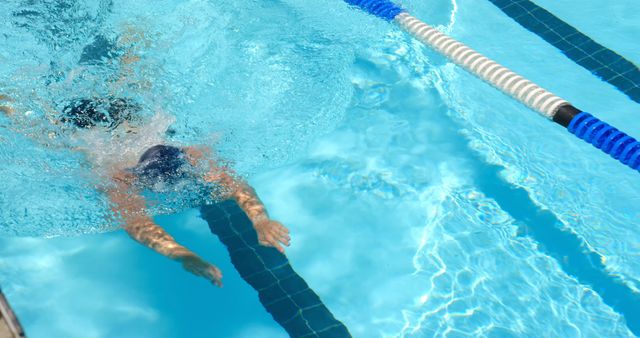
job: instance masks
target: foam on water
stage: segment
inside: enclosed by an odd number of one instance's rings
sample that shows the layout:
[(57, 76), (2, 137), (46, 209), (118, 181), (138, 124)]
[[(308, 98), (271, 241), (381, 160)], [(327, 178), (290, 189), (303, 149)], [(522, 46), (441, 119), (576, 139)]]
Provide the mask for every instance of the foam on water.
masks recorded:
[[(314, 137), (330, 131), (341, 118), (351, 94), (345, 74), (352, 59), (352, 49), (339, 39), (333, 39), (302, 20), (296, 11), (284, 4), (268, 2), (236, 3), (213, 3), (205, 1), (190, 1), (159, 6), (155, 10), (165, 14), (168, 6), (172, 10), (164, 15), (154, 16), (154, 21), (142, 20), (145, 31), (159, 36), (148, 54), (159, 61), (162, 71), (158, 73), (154, 91), (164, 107), (176, 116), (176, 138), (185, 143), (215, 143), (222, 157), (237, 163), (236, 169), (245, 174), (255, 172), (256, 168), (274, 167), (294, 160)], [(121, 8), (129, 18), (136, 16), (137, 5), (129, 4)], [(144, 8), (143, 14), (148, 18), (148, 9)]]
[[(351, 97), (351, 89), (345, 75), (352, 60), (353, 47), (347, 44), (348, 39), (328, 35), (306, 24), (295, 9), (283, 3), (214, 3), (198, 0), (182, 2), (166, 1), (154, 3), (153, 9), (141, 2), (51, 0), (37, 4), (16, 0), (2, 3), (3, 30), (13, 33), (3, 35), (2, 74), (7, 80), (0, 84), (0, 91), (13, 97), (16, 111), (31, 111), (54, 120), (68, 102), (77, 98), (113, 96), (129, 98), (140, 105), (145, 115), (152, 116), (160, 112), (174, 116), (171, 141), (175, 144), (216, 146), (218, 154), (244, 175), (294, 161), (312, 140), (332, 129), (340, 119)], [(1, 205), (5, 217), (0, 223), (0, 233), (16, 235), (54, 235), (106, 231), (118, 225), (104, 218), (109, 214), (108, 203), (93, 187), (104, 185), (80, 156), (66, 152), (35, 150), (38, 145), (20, 137), (14, 130), (2, 128), (0, 137), (10, 141), (0, 144), (0, 154), (13, 165), (0, 167), (0, 175), (9, 179)], [(134, 147), (123, 143), (123, 150), (115, 156), (107, 151), (98, 152), (100, 162), (113, 161), (128, 153), (140, 153), (139, 144)], [(95, 145), (113, 148), (113, 144), (96, 137), (79, 147), (98, 149)], [(55, 147), (64, 142), (66, 134), (60, 133), (61, 141), (38, 137), (37, 141)], [(31, 196), (33, 203), (25, 204), (26, 199), (12, 199), (7, 196)], [(35, 126), (31, 135), (43, 135), (42, 126)], [(16, 54), (23, 55), (23, 60), (12, 62)], [(13, 160), (30, 154), (26, 162)], [(121, 66), (114, 57), (124, 60)]]

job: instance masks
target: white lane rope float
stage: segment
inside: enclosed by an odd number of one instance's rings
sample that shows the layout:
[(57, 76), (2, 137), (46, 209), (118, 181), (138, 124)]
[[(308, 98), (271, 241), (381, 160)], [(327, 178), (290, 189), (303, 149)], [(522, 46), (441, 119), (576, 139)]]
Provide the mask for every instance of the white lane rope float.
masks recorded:
[(576, 108), (568, 102), (534, 83), (472, 49), (461, 42), (450, 37), (431, 26), (414, 17), (389, 0), (343, 0), (346, 2), (382, 19), (395, 22), (407, 32), (411, 34), (423, 43), (443, 55), (456, 64), (547, 118), (565, 127), (568, 131), (606, 153), (635, 170), (640, 170), (640, 142), (623, 132), (591, 115)]

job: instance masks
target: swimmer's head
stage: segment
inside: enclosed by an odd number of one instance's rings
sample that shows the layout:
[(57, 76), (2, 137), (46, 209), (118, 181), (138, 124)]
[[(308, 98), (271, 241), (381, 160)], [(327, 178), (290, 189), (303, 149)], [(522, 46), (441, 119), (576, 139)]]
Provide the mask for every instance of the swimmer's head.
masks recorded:
[(187, 164), (184, 151), (179, 148), (171, 146), (157, 145), (150, 148), (143, 153), (134, 171), (140, 183), (147, 187), (151, 187), (159, 183), (167, 185), (170, 185), (185, 177), (185, 172), (184, 168)]
[(83, 129), (87, 129), (99, 126), (110, 129), (114, 129), (126, 121), (131, 121), (140, 110), (139, 106), (125, 99), (119, 98), (95, 98), (93, 99), (81, 99), (73, 101), (63, 109), (63, 113), (60, 120), (64, 123), (67, 123)]

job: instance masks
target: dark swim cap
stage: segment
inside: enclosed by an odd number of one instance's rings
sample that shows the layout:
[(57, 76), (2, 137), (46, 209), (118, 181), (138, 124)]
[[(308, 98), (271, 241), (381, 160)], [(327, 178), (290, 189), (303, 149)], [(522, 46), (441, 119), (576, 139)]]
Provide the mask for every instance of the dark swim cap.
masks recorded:
[(97, 126), (104, 126), (110, 129), (114, 129), (123, 122), (129, 120), (140, 110), (139, 106), (125, 99), (119, 98), (96, 98), (92, 99), (81, 99), (73, 101), (63, 109), (63, 114), (60, 120), (64, 123), (70, 123), (79, 128), (88, 129)]
[(185, 157), (185, 153), (179, 148), (171, 146), (160, 145), (156, 145), (145, 151), (140, 158), (138, 163), (134, 169), (134, 172), (141, 183), (146, 186), (152, 186), (159, 182), (169, 184), (175, 183), (177, 180), (185, 177), (185, 172), (183, 168), (187, 163)]

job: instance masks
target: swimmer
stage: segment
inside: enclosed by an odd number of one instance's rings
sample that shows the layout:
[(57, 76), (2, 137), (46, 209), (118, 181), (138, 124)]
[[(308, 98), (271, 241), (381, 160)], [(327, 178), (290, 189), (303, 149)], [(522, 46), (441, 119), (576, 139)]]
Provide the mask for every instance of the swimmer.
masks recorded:
[[(155, 145), (145, 151), (140, 157), (138, 164), (134, 167), (116, 171), (112, 176), (115, 186), (107, 192), (114, 206), (114, 210), (122, 219), (125, 224), (124, 228), (132, 238), (169, 258), (180, 262), (187, 271), (210, 280), (217, 286), (222, 286), (222, 275), (219, 269), (178, 243), (145, 213), (146, 203), (139, 191), (140, 187), (149, 187), (159, 183), (168, 184), (182, 177), (186, 167), (194, 166), (204, 158), (203, 151), (193, 147), (179, 147), (163, 145)], [(262, 203), (252, 188), (243, 181), (235, 177), (222, 167), (213, 166), (214, 162), (209, 160), (212, 168), (202, 179), (207, 182), (217, 184), (226, 192), (223, 198), (234, 200), (250, 220), (256, 233), (259, 244), (275, 248), (284, 255), (284, 246), (290, 246), (289, 230), (279, 222), (271, 219)]]
[[(215, 192), (218, 203), (200, 207), (201, 216), (227, 248), (232, 262), (244, 280), (256, 290), (264, 307), (281, 326), (293, 337), (308, 335), (323, 337), (350, 337), (347, 328), (334, 317), (318, 296), (292, 268), (284, 253), (284, 247), (290, 245), (289, 230), (279, 222), (272, 219), (253, 188), (227, 168), (219, 165), (211, 157), (211, 151), (203, 147), (182, 147), (168, 144), (163, 136), (172, 120), (161, 114), (157, 114), (145, 123), (138, 117), (139, 106), (121, 98), (76, 99), (65, 108), (57, 123), (75, 129), (74, 137), (85, 140), (88, 146), (74, 148), (85, 153), (96, 174), (108, 177), (110, 183), (105, 185), (104, 191), (111, 201), (114, 215), (121, 220), (125, 231), (136, 241), (181, 264), (184, 269), (221, 287), (222, 271), (179, 243), (148, 215), (143, 191), (174, 185), (184, 180), (198, 180), (220, 187)], [(5, 95), (0, 103), (0, 111), (13, 120), (20, 118)], [(112, 136), (108, 144), (101, 143), (97, 145), (92, 143), (99, 134)], [(203, 162), (209, 170), (198, 177), (196, 168)]]
[[(103, 190), (110, 199), (114, 216), (122, 221), (123, 228), (134, 240), (181, 264), (185, 270), (222, 287), (222, 271), (179, 243), (148, 215), (148, 206), (144, 196), (144, 191), (153, 191), (159, 186), (172, 186), (185, 180), (196, 181), (219, 187), (212, 192), (220, 202), (200, 207), (201, 216), (227, 248), (232, 262), (244, 280), (256, 290), (264, 307), (291, 336), (350, 337), (347, 328), (334, 317), (318, 296), (292, 268), (284, 253), (291, 240), (288, 229), (281, 223), (272, 219), (253, 188), (226, 167), (218, 164), (211, 156), (212, 151), (206, 147), (181, 146), (170, 144), (165, 136), (173, 120), (161, 111), (147, 119), (140, 114), (141, 107), (128, 99), (116, 97), (72, 99), (51, 123), (65, 130), (79, 145), (72, 149), (84, 153), (95, 174), (106, 179)], [(8, 96), (0, 94), (0, 112), (19, 124), (21, 119)], [(208, 169), (202, 174), (199, 170), (202, 166)]]
[[(250, 186), (227, 169), (205, 158), (210, 151), (201, 148), (167, 145), (164, 136), (172, 119), (157, 113), (146, 125), (136, 116), (141, 107), (123, 98), (76, 99), (65, 107), (58, 121), (65, 127), (75, 129), (73, 136), (87, 146), (78, 146), (73, 149), (84, 152), (94, 169), (101, 176), (107, 175), (113, 184), (107, 184), (105, 190), (111, 201), (115, 216), (122, 220), (124, 230), (135, 240), (163, 255), (181, 263), (186, 270), (209, 280), (218, 286), (222, 286), (220, 270), (177, 242), (146, 214), (147, 204), (142, 194), (145, 189), (153, 190), (156, 184), (171, 185), (183, 177), (186, 172), (196, 172), (196, 166), (205, 161), (209, 170), (199, 179), (221, 187), (216, 192), (223, 191), (225, 195), (213, 197), (234, 200), (252, 222), (260, 244), (275, 248), (282, 253), (290, 243), (289, 230), (280, 223), (271, 219), (259, 198)], [(19, 118), (10, 104), (11, 100), (6, 96), (0, 96), (0, 110), (13, 119)], [(106, 139), (100, 135), (109, 135)]]

